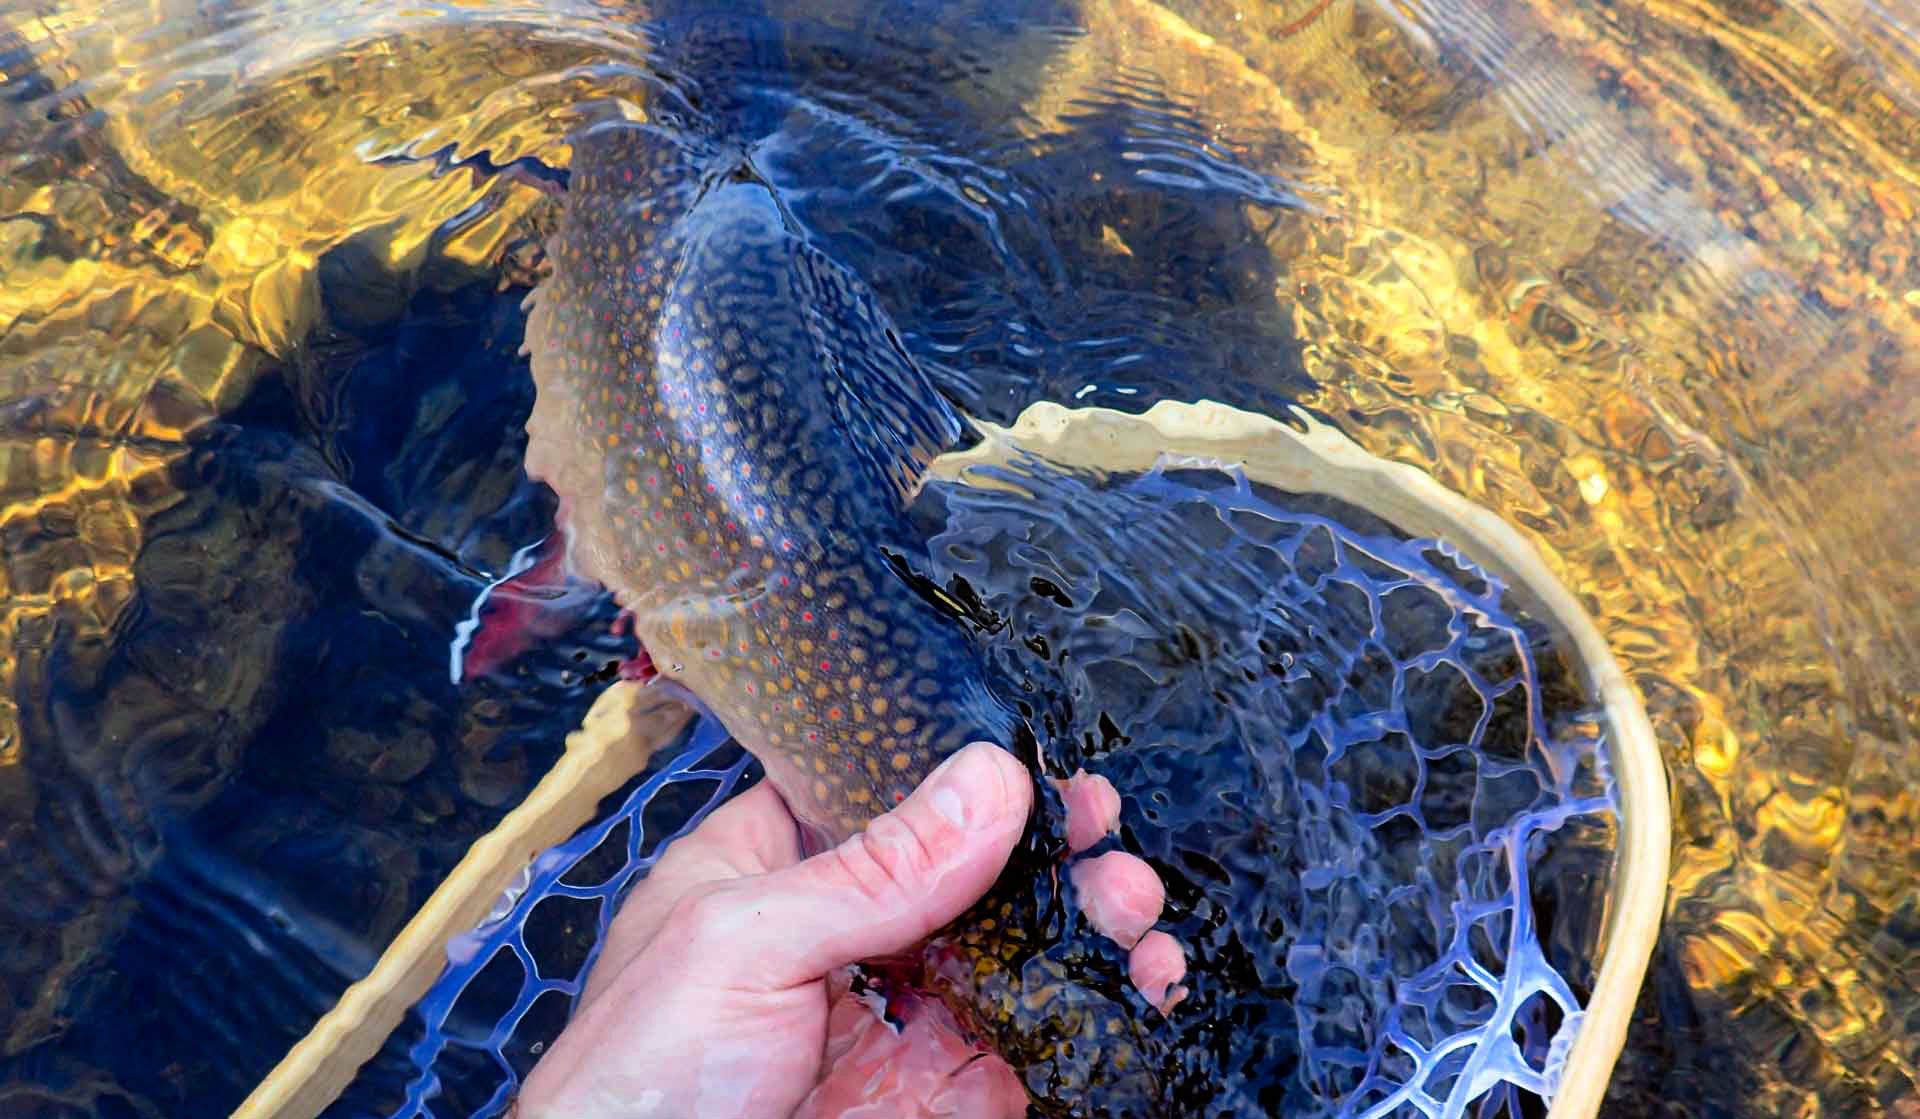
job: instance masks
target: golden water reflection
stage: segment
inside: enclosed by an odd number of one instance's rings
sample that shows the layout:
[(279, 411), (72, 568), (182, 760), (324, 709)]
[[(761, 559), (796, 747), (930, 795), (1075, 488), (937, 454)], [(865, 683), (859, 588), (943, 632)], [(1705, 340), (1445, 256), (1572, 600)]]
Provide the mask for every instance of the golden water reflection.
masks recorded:
[[(1703, 1068), (1738, 1070), (1713, 1098), (1746, 1115), (1914, 1113), (1920, 1069), (1920, 525), (1920, 32), (1893, 8), (1835, 0), (1530, 4), (1509, 0), (1086, 1), (1077, 38), (1029, 99), (1036, 129), (1121, 68), (1154, 74), (1250, 163), (1285, 180), (1314, 208), (1313, 219), (1273, 223), (1270, 244), (1318, 392), (1308, 400), (1376, 454), (1417, 464), (1528, 532), (1592, 613), (1644, 695), (1669, 762), (1677, 825), (1667, 926), (1619, 1088), (1644, 1101)], [(0, 837), (26, 845), (35, 787), (21, 761), (23, 708), (54, 645), (97, 653), (135, 594), (131, 571), (146, 520), (173, 500), (165, 468), (193, 427), (232, 404), (264, 359), (286, 356), (314, 324), (319, 253), (356, 234), (398, 272), (451, 222), (458, 232), (435, 248), (479, 266), (499, 266), (540, 210), (534, 191), (377, 157), (441, 149), (563, 160), (570, 104), (642, 94), (614, 6), (467, 4), (380, 11), (269, 3), (229, 9), (160, 1), (74, 4), (0, 18), (0, 92), (33, 86), (47, 112), (0, 137), (0, 641)], [(43, 1037), (73, 953), (51, 932), (8, 965), (7, 1046)]]

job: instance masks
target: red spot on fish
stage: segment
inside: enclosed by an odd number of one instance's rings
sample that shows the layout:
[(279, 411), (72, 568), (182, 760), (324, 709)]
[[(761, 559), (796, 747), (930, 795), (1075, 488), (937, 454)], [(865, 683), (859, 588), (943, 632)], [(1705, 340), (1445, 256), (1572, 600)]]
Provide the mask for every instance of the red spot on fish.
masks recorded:
[(819, 664), (819, 669), (824, 672), (830, 671), (830, 662), (826, 660), (822, 660)]
[(803, 611), (802, 616), (802, 621), (811, 622), (814, 620), (814, 614), (810, 611)]

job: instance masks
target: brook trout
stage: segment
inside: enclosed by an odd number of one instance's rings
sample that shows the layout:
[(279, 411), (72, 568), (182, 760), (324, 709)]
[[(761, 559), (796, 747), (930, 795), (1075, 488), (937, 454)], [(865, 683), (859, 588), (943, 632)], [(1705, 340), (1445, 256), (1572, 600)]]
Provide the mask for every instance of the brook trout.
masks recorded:
[[(932, 608), (895, 569), (886, 547), (918, 548), (906, 513), (927, 462), (962, 436), (962, 422), (910, 356), (866, 284), (808, 242), (743, 149), (714, 146), (648, 125), (616, 121), (577, 136), (564, 211), (549, 248), (553, 271), (534, 294), (527, 334), (537, 386), (527, 465), (567, 500), (571, 562), (615, 591), (659, 672), (693, 691), (760, 761), (802, 825), (821, 846), (839, 841), (906, 796), (946, 756), (976, 739), (1011, 745), (1024, 726), (987, 691), (985, 656), (956, 617)], [(1154, 1114), (1144, 1021), (1121, 995), (1089, 989), (1035, 950), (1070, 936), (1057, 919), (1058, 886), (1044, 853), (1018, 854), (999, 886), (904, 973), (910, 986), (935, 993), (1022, 1074), (1045, 1115)]]
[(695, 141), (649, 126), (622, 122), (594, 128), (577, 139), (564, 215), (549, 248), (554, 271), (535, 294), (527, 333), (538, 390), (527, 465), (568, 499), (574, 564), (615, 591), (659, 672), (691, 689), (763, 764), (802, 824), (835, 843), (908, 794), (943, 757), (976, 739), (1006, 742), (1012, 721), (982, 686), (979, 654), (959, 625), (929, 609), (894, 571), (882, 545), (907, 538), (904, 512), (926, 463), (961, 436), (961, 422), (907, 353), (887, 315), (861, 281), (798, 236), (744, 151), (699, 151)]

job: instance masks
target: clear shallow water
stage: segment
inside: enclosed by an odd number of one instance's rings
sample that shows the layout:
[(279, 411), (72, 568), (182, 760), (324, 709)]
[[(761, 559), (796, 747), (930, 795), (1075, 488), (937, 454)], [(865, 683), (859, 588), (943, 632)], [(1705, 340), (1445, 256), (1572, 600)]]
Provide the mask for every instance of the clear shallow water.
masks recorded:
[[(971, 90), (930, 130), (913, 110), (926, 86), (865, 83), (844, 93), (886, 136), (796, 158), (885, 197), (891, 184), (943, 183), (906, 227), (837, 241), (883, 294), (948, 316), (908, 325), (918, 345), (991, 353), (1045, 397), (1103, 404), (1236, 391), (1254, 408), (1298, 399), (1380, 454), (1416, 463), (1531, 532), (1587, 604), (1647, 699), (1670, 764), (1678, 818), (1668, 924), (1616, 1087), (1620, 1107), (1690, 1114), (1870, 1113), (1912, 1099), (1916, 1060), (1916, 656), (1912, 631), (1916, 431), (1913, 33), (1888, 9), (1757, 6), (1532, 10), (1516, 5), (1266, 9), (1111, 3), (936, 25), (940, 83)], [(216, 1021), (276, 1022), (290, 1040), (542, 765), (590, 692), (576, 678), (619, 652), (588, 620), (512, 685), (444, 686), (444, 641), (480, 583), (544, 530), (545, 507), (514, 469), (516, 293), (496, 291), (540, 230), (540, 190), (446, 165), (565, 164), (558, 138), (584, 116), (664, 96), (631, 13), (586, 5), (345, 13), (296, 6), (7, 12), (0, 342), (5, 500), (0, 721), (10, 915), (25, 947), (6, 961), (8, 1081), (55, 1089), (45, 1114), (220, 1113), (285, 1044)], [(1046, 183), (1051, 213), (1082, 212), (1102, 251), (1054, 261), (1024, 231), (1009, 181)], [(1050, 285), (1110, 284), (1125, 318), (1064, 323), (1047, 314)], [(181, 1043), (138, 1068), (116, 1056), (140, 1014)], [(960, 301), (978, 259), (1023, 265), (1031, 282)], [(873, 21), (821, 8), (808, 12), (890, 49)], [(237, 976), (260, 977), (258, 1009), (234, 1006)], [(974, 410), (1002, 418), (1022, 400), (978, 398)], [(1164, 314), (1138, 315), (1142, 291), (1164, 296)]]

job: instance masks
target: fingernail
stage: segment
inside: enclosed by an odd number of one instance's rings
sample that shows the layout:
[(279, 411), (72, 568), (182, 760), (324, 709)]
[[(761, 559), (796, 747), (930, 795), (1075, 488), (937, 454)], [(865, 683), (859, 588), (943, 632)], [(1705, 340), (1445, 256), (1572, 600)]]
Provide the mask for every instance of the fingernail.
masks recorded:
[(952, 789), (943, 787), (935, 790), (932, 797), (932, 804), (936, 811), (956, 827), (964, 827), (966, 823), (965, 805), (960, 795)]
[(989, 745), (975, 744), (957, 752), (944, 761), (929, 775), (930, 802), (934, 810), (956, 827), (967, 828), (970, 820), (977, 825), (994, 817), (1005, 797), (998, 765), (989, 751), (999, 748)]

